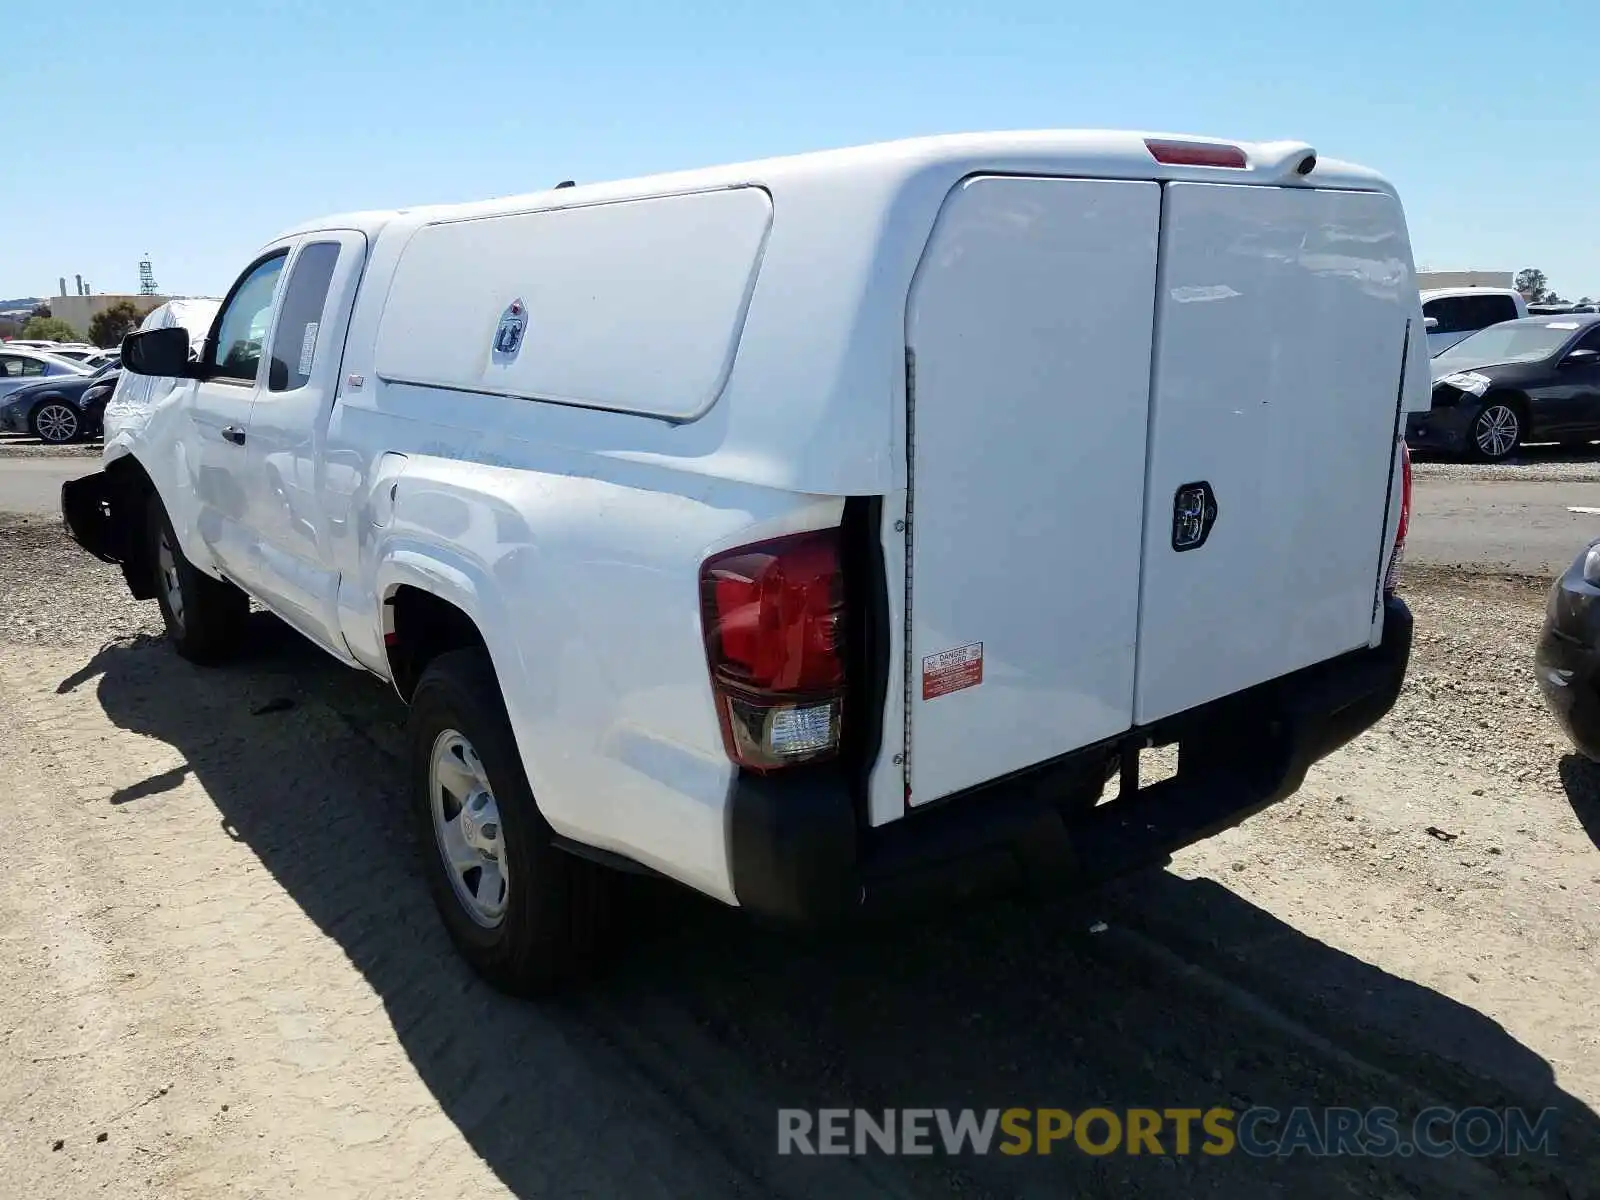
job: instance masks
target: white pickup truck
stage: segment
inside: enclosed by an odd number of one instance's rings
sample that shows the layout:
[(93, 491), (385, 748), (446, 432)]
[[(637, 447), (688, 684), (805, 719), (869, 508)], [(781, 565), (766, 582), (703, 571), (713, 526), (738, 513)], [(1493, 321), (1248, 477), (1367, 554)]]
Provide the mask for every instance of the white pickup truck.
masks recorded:
[[(67, 529), (160, 607), (177, 652), (210, 663), (239, 645), (251, 597), (343, 662), (387, 678), (410, 706), (413, 801), (440, 910), (462, 952), (497, 985), (527, 993), (554, 985), (586, 959), (613, 869), (654, 872), (764, 916), (811, 923), (1016, 881), (1095, 880), (1153, 862), (1295, 791), (1311, 764), (1377, 721), (1394, 702), (1408, 661), (1412, 619), (1393, 589), (1410, 497), (1403, 414), (1427, 406), (1429, 358), (1402, 206), (1384, 179), (1296, 144), (1061, 130), (915, 140), (469, 204), (326, 218), (271, 240), (229, 290), (195, 363), (182, 327), (132, 334), (121, 351), (128, 372), (182, 380), (151, 403), (107, 411), (103, 469), (63, 488)], [(1177, 774), (1140, 786), (1139, 752), (1177, 743)]]

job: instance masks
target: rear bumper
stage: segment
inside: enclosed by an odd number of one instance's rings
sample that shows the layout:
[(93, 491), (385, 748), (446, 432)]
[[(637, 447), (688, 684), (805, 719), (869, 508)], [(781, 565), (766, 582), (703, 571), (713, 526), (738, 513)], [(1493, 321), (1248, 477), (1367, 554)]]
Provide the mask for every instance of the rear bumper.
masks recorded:
[(1311, 765), (1375, 724), (1393, 707), (1409, 660), (1413, 619), (1404, 602), (1392, 597), (1385, 605), (1383, 639), (1379, 647), (1352, 652), (1070, 756), (1101, 764), (1125, 745), (1179, 744), (1179, 768), (1176, 776), (1086, 810), (1060, 787), (1062, 779), (1090, 777), (1066, 759), (972, 790), (875, 829), (863, 827), (843, 776), (741, 776), (731, 798), (730, 851), (734, 891), (742, 907), (785, 922), (817, 924), (1028, 883), (1044, 887), (1098, 882), (1164, 860), (1174, 852), (1237, 823), (1298, 789)]
[(1583, 565), (1587, 549), (1552, 587), (1545, 623), (1535, 650), (1535, 676), (1548, 707), (1579, 753), (1600, 762), (1600, 590), (1583, 580)]

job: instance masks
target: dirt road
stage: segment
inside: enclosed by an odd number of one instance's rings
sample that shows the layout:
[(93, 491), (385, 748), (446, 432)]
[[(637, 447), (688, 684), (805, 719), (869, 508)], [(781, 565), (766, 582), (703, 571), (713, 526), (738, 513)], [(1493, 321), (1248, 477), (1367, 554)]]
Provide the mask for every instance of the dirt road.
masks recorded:
[[(245, 662), (209, 673), (182, 663), (157, 637), (153, 609), (127, 601), (117, 574), (74, 551), (50, 522), (0, 518), (0, 962), (0, 1196), (245, 1197), (904, 1195), (1234, 1197), (1590, 1195), (1600, 1172), (1600, 1054), (1593, 1012), (1600, 985), (1600, 776), (1568, 755), (1532, 691), (1527, 661), (1541, 590), (1516, 578), (1411, 576), (1420, 632), (1411, 683), (1390, 721), (1318, 769), (1302, 794), (1176, 861), (1094, 897), (1002, 903), (822, 943), (775, 937), (666, 886), (639, 884), (616, 967), (585, 991), (544, 1006), (507, 1001), (479, 985), (451, 954), (413, 864), (397, 757), (403, 711), (384, 688), (323, 658), (264, 615)], [(1142, 1105), (1556, 1106), (1561, 1112), (1559, 1160), (1043, 1157), (795, 1159), (775, 1155), (777, 1107), (1086, 1105)]]
[(0, 461), (0, 512), (51, 515), (59, 513), (61, 484), (95, 470), (97, 463), (78, 455), (42, 456), (35, 457), (7, 457)]
[(1422, 477), (1416, 481), (1413, 505), (1413, 535), (1408, 537), (1407, 556), (1410, 561), (1441, 566), (1465, 564), (1477, 569), (1506, 570), (1550, 578), (1564, 571), (1576, 555), (1600, 530), (1600, 485), (1594, 482), (1518, 481), (1493, 482)]

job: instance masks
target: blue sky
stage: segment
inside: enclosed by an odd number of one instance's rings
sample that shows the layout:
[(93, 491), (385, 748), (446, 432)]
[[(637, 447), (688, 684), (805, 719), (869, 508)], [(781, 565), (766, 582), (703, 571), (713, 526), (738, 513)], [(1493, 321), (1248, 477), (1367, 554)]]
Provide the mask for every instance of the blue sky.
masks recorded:
[(587, 181), (926, 133), (1006, 128), (1113, 127), (1308, 140), (1324, 154), (1375, 166), (1397, 183), (1406, 206), (1420, 267), (1543, 268), (1564, 296), (1600, 295), (1600, 141), (1600, 4), (1576, 0), (1531, 5), (1353, 0), (1315, 6), (1250, 0), (1079, 4), (1064, 0), (807, 3), (538, 3), (533, 0), (205, 0), (80, 0), (72, 6), (6, 3), (0, 89), (7, 111), (7, 166), (0, 170), (0, 296), (53, 293), (57, 277), (81, 272), (98, 291), (132, 290), (145, 251), (167, 292), (221, 293), (258, 245), (289, 224), (329, 211), (488, 197), (538, 189), (567, 177)]

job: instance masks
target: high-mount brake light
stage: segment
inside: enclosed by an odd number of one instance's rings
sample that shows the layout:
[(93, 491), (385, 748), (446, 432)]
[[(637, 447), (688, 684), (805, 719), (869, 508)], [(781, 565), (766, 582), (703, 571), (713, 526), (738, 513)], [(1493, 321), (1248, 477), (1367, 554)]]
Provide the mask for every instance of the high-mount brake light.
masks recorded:
[(1237, 169), (1247, 169), (1248, 159), (1241, 148), (1226, 144), (1160, 139), (1145, 139), (1145, 146), (1156, 161), (1168, 165), (1201, 166)]
[(701, 565), (701, 600), (707, 655), (726, 752), (738, 766), (761, 772), (831, 757), (839, 749), (845, 697), (843, 586), (838, 529), (782, 537), (719, 553)]

